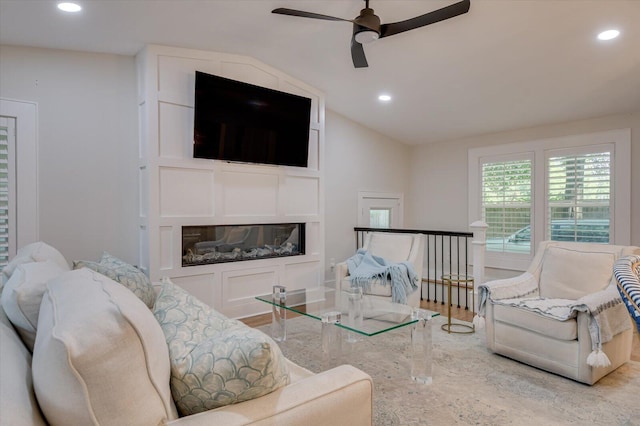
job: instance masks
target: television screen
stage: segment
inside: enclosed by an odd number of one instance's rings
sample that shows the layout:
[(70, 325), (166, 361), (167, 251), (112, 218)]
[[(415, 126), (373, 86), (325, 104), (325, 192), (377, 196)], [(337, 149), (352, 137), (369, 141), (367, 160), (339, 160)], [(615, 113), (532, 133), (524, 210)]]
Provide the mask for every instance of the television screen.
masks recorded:
[(311, 100), (308, 98), (196, 71), (195, 86), (194, 130), (194, 157), (241, 162), (307, 167)]

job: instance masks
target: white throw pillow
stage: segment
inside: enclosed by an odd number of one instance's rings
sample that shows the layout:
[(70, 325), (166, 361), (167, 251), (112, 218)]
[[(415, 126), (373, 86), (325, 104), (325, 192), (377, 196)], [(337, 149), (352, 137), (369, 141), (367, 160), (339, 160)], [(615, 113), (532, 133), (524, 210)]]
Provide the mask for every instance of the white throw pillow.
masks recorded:
[(171, 398), (169, 384), (170, 370), (168, 352), (162, 331), (150, 310), (131, 291), (105, 276), (85, 268), (65, 273), (49, 283), (41, 304), (40, 323), (34, 348), (32, 368), (35, 393), (43, 413), (50, 424), (78, 425), (83, 424), (118, 425), (159, 425), (178, 417)]
[(63, 274), (66, 270), (53, 261), (47, 260), (43, 262), (33, 262), (20, 264), (13, 272), (12, 276), (6, 283), (1, 296), (2, 304), (7, 316), (15, 327), (25, 345), (32, 351), (34, 345), (36, 334), (41, 301), (48, 281)]
[(68, 263), (62, 254), (55, 248), (43, 242), (35, 242), (20, 248), (10, 263), (3, 268), (2, 273), (3, 283), (5, 283), (11, 276), (17, 266), (24, 263), (35, 262), (42, 262), (47, 260), (51, 260), (58, 264), (62, 268), (68, 271), (70, 268)]
[(616, 255), (612, 253), (600, 252), (588, 252), (559, 247), (548, 247), (545, 251), (539, 286), (541, 297), (576, 300), (581, 297), (604, 289), (610, 284), (613, 274), (613, 267)]

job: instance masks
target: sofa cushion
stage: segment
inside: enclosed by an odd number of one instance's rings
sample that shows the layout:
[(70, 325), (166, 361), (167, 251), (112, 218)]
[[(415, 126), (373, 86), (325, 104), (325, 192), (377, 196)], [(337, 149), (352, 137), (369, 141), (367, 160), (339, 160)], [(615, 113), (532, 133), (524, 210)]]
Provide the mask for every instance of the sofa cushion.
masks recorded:
[(47, 260), (43, 262), (33, 262), (20, 264), (13, 272), (10, 279), (6, 283), (1, 296), (2, 304), (7, 316), (17, 330), (28, 349), (32, 352), (35, 340), (41, 301), (46, 288), (46, 284), (49, 280), (61, 275), (68, 270), (61, 267), (54, 261)]
[(62, 268), (66, 270), (70, 269), (68, 263), (62, 254), (55, 248), (43, 242), (35, 242), (20, 248), (10, 263), (3, 268), (2, 273), (2, 279), (3, 285), (9, 279), (18, 265), (31, 262), (42, 262), (48, 260), (52, 260)]
[(0, 305), (0, 424), (5, 425), (19, 426), (24, 425), (37, 426), (46, 424), (39, 409), (33, 390), (31, 367), (32, 356), (23, 343)]
[(165, 281), (155, 304), (154, 313), (165, 334), (171, 362), (171, 387), (174, 400), (180, 414), (184, 416), (260, 397), (288, 384), (290, 380), (287, 362), (276, 343), (261, 331), (248, 327), (242, 323), (225, 317), (169, 281)]
[(577, 300), (581, 297), (604, 289), (610, 284), (613, 273), (613, 267), (616, 257), (615, 253), (599, 252), (588, 252), (561, 247), (548, 247), (544, 255), (544, 259), (540, 278), (539, 287), (541, 297)]
[(78, 269), (86, 267), (104, 275), (120, 283), (126, 287), (139, 297), (149, 308), (152, 308), (155, 300), (155, 293), (152, 285), (149, 279), (142, 271), (122, 260), (105, 252), (99, 262), (95, 262), (82, 260), (78, 261), (74, 261), (74, 269)]
[(538, 333), (555, 339), (568, 341), (577, 339), (577, 323), (576, 318), (570, 318), (565, 321), (560, 321), (556, 319), (547, 317), (535, 312), (524, 309), (514, 307), (509, 305), (495, 304), (493, 307), (495, 320)]
[(156, 425), (178, 417), (171, 399), (169, 383), (170, 371), (168, 352), (161, 328), (148, 308), (126, 288), (103, 275), (85, 268), (65, 273), (49, 282), (41, 305), (39, 326), (34, 349), (32, 367), (35, 393), (47, 421), (52, 424), (90, 424), (113, 425), (135, 424)]

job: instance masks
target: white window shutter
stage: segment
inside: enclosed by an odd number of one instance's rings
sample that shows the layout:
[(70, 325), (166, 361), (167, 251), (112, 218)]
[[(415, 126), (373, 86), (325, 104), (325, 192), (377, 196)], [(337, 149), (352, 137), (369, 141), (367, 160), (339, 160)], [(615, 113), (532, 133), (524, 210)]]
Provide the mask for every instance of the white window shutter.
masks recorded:
[(520, 160), (487, 162), (482, 164), (482, 192), (481, 196), (483, 220), (489, 225), (487, 232), (487, 250), (496, 252), (515, 253), (531, 253), (531, 232), (532, 188), (532, 162), (529, 158)]

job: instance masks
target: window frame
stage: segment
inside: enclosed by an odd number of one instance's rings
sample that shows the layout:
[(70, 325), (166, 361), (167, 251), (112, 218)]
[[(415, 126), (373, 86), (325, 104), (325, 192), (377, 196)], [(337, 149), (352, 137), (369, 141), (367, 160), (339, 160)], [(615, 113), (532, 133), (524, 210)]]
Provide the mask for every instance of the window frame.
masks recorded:
[(486, 267), (524, 271), (528, 268), (539, 243), (545, 239), (548, 207), (547, 192), (547, 158), (560, 152), (596, 152), (604, 146), (611, 147), (611, 199), (610, 244), (621, 245), (629, 245), (631, 236), (630, 196), (631, 192), (631, 129), (618, 129), (607, 131), (535, 140), (469, 149), (468, 154), (468, 210), (468, 216), (470, 223), (482, 218), (482, 159), (522, 155), (526, 153), (533, 153), (532, 182), (532, 254), (528, 254), (486, 252)]

